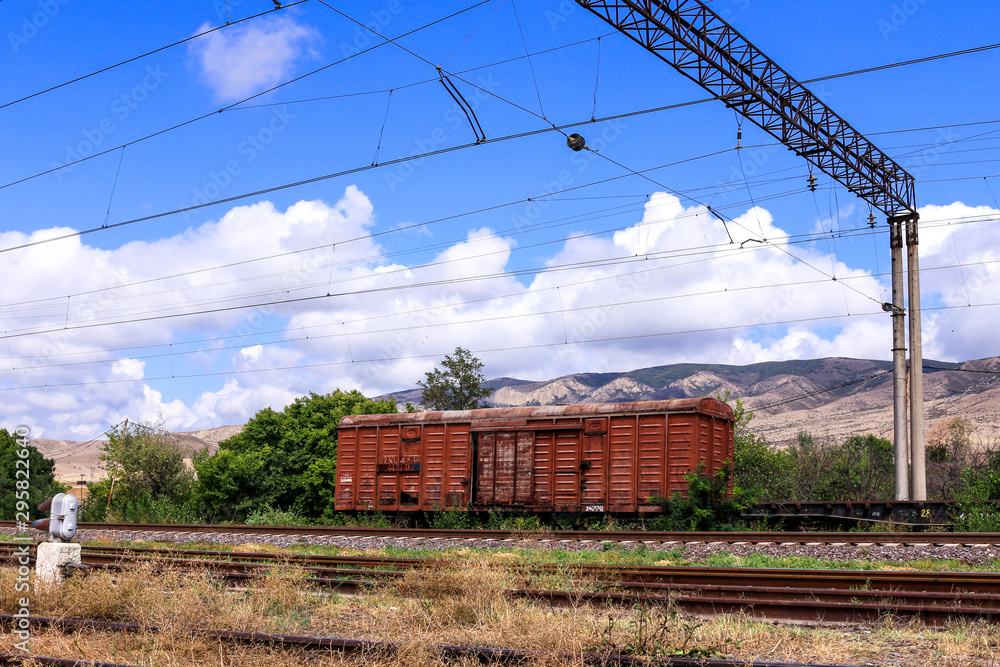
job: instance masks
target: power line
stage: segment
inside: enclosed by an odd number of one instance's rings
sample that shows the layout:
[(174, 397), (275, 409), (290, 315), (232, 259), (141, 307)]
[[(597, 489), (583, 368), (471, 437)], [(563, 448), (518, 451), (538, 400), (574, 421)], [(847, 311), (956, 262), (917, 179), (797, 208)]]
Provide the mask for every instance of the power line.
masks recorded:
[(234, 21), (212, 28), (203, 31), (189, 37), (155, 49), (67, 81), (0, 105), (0, 110), (8, 107), (45, 94), (130, 63), (171, 48), (199, 38), (222, 29), (261, 17), (285, 9), (302, 4), (309, 0), (298, 0), (298, 1), (287, 4)]
[[(137, 379), (133, 378), (12, 387), (0, 387), (0, 391), (113, 384), (159, 380), (238, 375), (254, 373), (284, 371), (357, 364), (381, 363), (443, 357), (446, 353), (413, 355), (344, 361), (335, 361), (257, 369), (245, 369), (142, 378)], [(644, 340), (682, 335), (688, 335), (746, 328), (745, 324), (702, 328), (678, 331), (608, 337), (581, 341), (565, 340), (560, 336), (558, 342), (548, 343), (535, 343), (524, 345), (473, 350), (474, 355), (576, 345), (585, 345), (632, 340)], [(837, 315), (797, 319), (780, 322), (776, 322), (760, 326), (777, 326), (837, 319), (845, 316)], [(884, 316), (884, 312), (879, 312), (853, 314), (851, 317), (863, 317)]]
[[(533, 274), (541, 270), (549, 272), (569, 270), (577, 270), (584, 267), (606, 266), (634, 261), (632, 255), (583, 263), (572, 263), (567, 265), (539, 267), (532, 267), (499, 275), (493, 274), (467, 277), (460, 280), (464, 282), (475, 280), (514, 277)], [(832, 233), (813, 233), (785, 237), (785, 245), (790, 245), (814, 241), (829, 237), (844, 238), (869, 233), (864, 227)], [(655, 258), (668, 259), (691, 255), (693, 250), (697, 254), (713, 253), (712, 247), (725, 248), (728, 244), (719, 244), (714, 246), (674, 249), (663, 252), (646, 254), (646, 259)], [(223, 303), (273, 294), (275, 290), (266, 290), (255, 294), (248, 293), (227, 297), (223, 299), (211, 299), (200, 302), (186, 302), (177, 304), (177, 307), (188, 307), (200, 303), (208, 304)], [(927, 223), (925, 228), (952, 224), (956, 221), (962, 224), (989, 221), (992, 217), (968, 216), (960, 219), (949, 219)], [(164, 310), (169, 307), (163, 303), (153, 307), (151, 311), (160, 314), (160, 319), (207, 313), (205, 311), (165, 314)], [(253, 303), (227, 307), (222, 310), (231, 310), (276, 305), (293, 301), (281, 300), (264, 303)], [(432, 262), (417, 266), (398, 269), (393, 273), (408, 273), (448, 263), (452, 260), (447, 260), (440, 262)], [(280, 290), (289, 294), (323, 287), (318, 283)], [(6, 332), (12, 337), (53, 332), (25, 329)], [(559, 239), (515, 248), (520, 251), (563, 242), (569, 239)], [(436, 282), (379, 288), (379, 292), (389, 289), (411, 289), (437, 284)], [(138, 320), (108, 320), (99, 322), (91, 322), (87, 327), (102, 326), (119, 323), (131, 323)], [(622, 227), (588, 233), (584, 236), (594, 236), (614, 231), (621, 231)], [(337, 284), (369, 279), (367, 275), (362, 277), (337, 280)], [(680, 218), (696, 217), (703, 212), (695, 210), (684, 213)], [(487, 253), (470, 258), (474, 259), (494, 255), (507, 250)], [(131, 295), (125, 298), (148, 298), (150, 293)], [(989, 262), (972, 262), (967, 265), (972, 266)], [(342, 292), (340, 296), (357, 294), (353, 292)], [(64, 330), (69, 327), (67, 321), (59, 330)], [(348, 264), (366, 261), (362, 259), (345, 263)], [(389, 273), (382, 273), (379, 277), (384, 278)], [(941, 267), (930, 267), (926, 270), (934, 270)], [(460, 261), (467, 261), (470, 257), (463, 257)], [(864, 296), (860, 291), (850, 288), (854, 291)], [(581, 238), (578, 234), (571, 238)], [(732, 252), (745, 252), (737, 249)]]
[[(5, 308), (70, 298), (76, 299), (82, 296), (186, 276), (304, 253), (329, 247), (329, 243), (321, 245), (217, 265), (189, 271), (70, 294), (2, 304), (0, 308)], [(538, 199), (554, 197), (562, 194), (625, 177), (625, 176), (572, 186), (540, 196), (522, 198), (469, 211), (450, 215), (430, 220), (336, 241), (338, 245), (367, 240), (385, 235), (410, 231), (414, 229), (531, 202)], [(431, 250), (449, 246), (454, 240), (387, 254), (367, 257), (336, 265), (343, 266), (369, 261), (374, 259), (394, 257), (419, 251)], [(722, 154), (731, 150), (730, 149), (687, 158), (651, 168), (650, 170), (657, 170), (672, 166), (676, 166)], [(535, 231), (523, 226), (496, 232), (501, 235), (516, 231)], [(590, 213), (551, 221), (577, 220)], [(545, 227), (550, 227), (552, 223), (546, 223)], [(737, 202), (733, 207), (741, 205)]]
[[(219, 109), (212, 111), (114, 147), (106, 149), (29, 176), (1, 185), (0, 190), (29, 181), (47, 174), (55, 172), (107, 154), (123, 148), (143, 142), (232, 109), (239, 105), (262, 96), (279, 89), (384, 46), (391, 42), (387, 41), (372, 46), (311, 71), (283, 82)], [(401, 35), (395, 39), (411, 35), (486, 3), (491, 0), (481, 0), (480, 2), (417, 28)]]
[(803, 80), (799, 83), (804, 84), (825, 81), (862, 74), (877, 72), (909, 65), (925, 63), (943, 59), (988, 51), (1000, 48), (1000, 42), (987, 45), (918, 58), (835, 74)]
[(863, 377), (848, 381), (835, 385), (808, 392), (770, 404), (762, 406), (752, 406), (753, 411), (761, 411), (771, 409), (811, 397), (826, 393), (881, 377), (892, 373), (892, 369), (882, 371)]
[[(254, 307), (258, 308), (340, 296), (353, 296), (378, 292), (405, 289), (417, 289), (440, 284), (443, 281), (429, 281), (429, 282), (406, 285), (399, 285), (333, 294), (316, 295), (305, 297), (289, 298), (263, 303), (247, 304), (203, 311), (168, 314), (163, 314), (149, 318), (135, 318), (128, 320), (120, 320), (109, 322), (93, 322), (82, 325), (64, 326), (46, 331), (32, 331), (25, 333), (9, 333), (1, 338), (9, 338), (85, 328), (136, 323), (146, 321), (207, 314)], [(569, 309), (570, 311), (612, 307), (616, 305), (629, 305), (681, 298), (703, 297), (709, 295), (760, 289), (768, 289), (824, 283), (824, 281), (795, 281), (786, 283), (727, 288), (720, 290), (706, 291), (693, 293), (668, 295), (615, 304), (602, 304)], [(585, 266), (592, 269), (596, 266), (604, 266), (627, 262), (636, 261), (635, 257), (625, 257), (615, 260), (602, 260), (598, 262), (591, 262), (554, 267), (545, 267), (549, 271), (572, 270), (581, 270)], [(493, 274), (467, 277), (444, 282), (464, 282), (502, 278), (504, 279), (536, 272), (540, 269), (531, 268), (516, 272), (510, 272), (497, 276)], [(508, 318), (509, 315), (497, 318), (489, 318), (449, 323), (447, 325), (461, 325)], [(649, 271), (676, 268), (682, 265), (672, 264), (654, 269), (645, 269), (638, 273), (644, 273)], [(400, 328), (358, 332), (359, 333), (383, 333), (401, 330)], [(593, 281), (594, 282), (605, 279), (617, 279), (623, 277), (620, 273)], [(965, 306), (954, 306), (949, 308), (986, 306), (991, 304), (970, 304)], [(951, 268), (955, 266), (942, 266), (940, 267), (927, 267), (929, 271)], [(394, 317), (420, 311), (412, 311), (408, 313), (394, 313), (390, 315), (381, 317)], [(867, 275), (854, 277), (850, 279), (868, 279), (876, 277)], [(994, 261), (968, 263), (967, 266), (979, 264), (996, 263)], [(558, 311), (527, 314), (529, 315), (548, 315)], [(473, 302), (463, 302), (448, 305), (454, 307), (467, 304)], [(279, 342), (293, 342), (300, 339), (292, 339), (284, 341), (272, 341), (268, 343)], [(574, 281), (573, 285), (579, 285), (589, 281)], [(339, 337), (339, 334), (335, 336), (319, 336), (314, 338)], [(159, 306), (155, 311), (162, 312), (163, 307)], [(243, 296), (233, 298), (248, 298)], [(379, 319), (379, 317), (366, 319)], [(330, 325), (318, 325), (321, 327)], [(757, 247), (754, 251), (761, 249)]]
[[(60, 383), (13, 387), (0, 387), (0, 391), (87, 386), (175, 379), (189, 379), (203, 377), (228, 376), (348, 365), (392, 362), (444, 357), (447, 352), (367, 359), (353, 359), (349, 361), (334, 361), (266, 368), (233, 370), (142, 378), (127, 378), (111, 380), (97, 380), (69, 383)], [(577, 345), (586, 345), (633, 340), (641, 340), (724, 331), (746, 328), (747, 324), (732, 325), (624, 336), (616, 336), (585, 340), (564, 340), (562, 336), (555, 342), (472, 350), (475, 355)], [(875, 312), (802, 318), (757, 325), (764, 327), (782, 326), (847, 318), (885, 316), (882, 311)], [(969, 308), (967, 306), (925, 308), (924, 310), (944, 310), (954, 308)], [(979, 307), (999, 307), (1000, 302), (980, 305)], [(839, 385), (816, 392), (831, 391), (841, 386)], [(866, 381), (869, 377), (846, 384)], [(754, 409), (768, 409), (774, 405)]]

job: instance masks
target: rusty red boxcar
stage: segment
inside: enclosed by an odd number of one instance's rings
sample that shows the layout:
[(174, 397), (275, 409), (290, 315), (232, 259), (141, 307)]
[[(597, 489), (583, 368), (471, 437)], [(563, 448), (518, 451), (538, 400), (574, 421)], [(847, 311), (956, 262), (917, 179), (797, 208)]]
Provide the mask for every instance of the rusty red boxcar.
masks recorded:
[(435, 511), (448, 506), (480, 511), (494, 508), (533, 512), (584, 512), (643, 513), (661, 510), (647, 499), (688, 490), (684, 476), (702, 462), (710, 475), (732, 459), (734, 414), (728, 405), (712, 398), (641, 402), (346, 416), (339, 422), (335, 509), (393, 512)]

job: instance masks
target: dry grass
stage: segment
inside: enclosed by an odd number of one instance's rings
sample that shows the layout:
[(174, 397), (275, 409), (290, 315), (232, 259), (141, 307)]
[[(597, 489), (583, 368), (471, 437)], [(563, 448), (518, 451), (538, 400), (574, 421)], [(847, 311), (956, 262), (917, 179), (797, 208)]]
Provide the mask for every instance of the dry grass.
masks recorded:
[[(352, 599), (310, 590), (302, 574), (278, 566), (240, 591), (229, 590), (206, 575), (156, 569), (152, 563), (137, 564), (123, 573), (93, 572), (90, 576), (69, 581), (59, 589), (42, 588), (31, 591), (32, 615), (68, 618), (89, 618), (157, 626), (161, 632), (113, 633), (91, 630), (65, 633), (33, 627), (32, 649), (36, 654), (145, 665), (377, 665), (425, 667), (480, 664), (477, 659), (444, 658), (434, 646), (447, 644), (500, 647), (559, 652), (577, 657), (584, 652), (622, 652), (653, 657), (682, 651), (770, 661), (951, 667), (1000, 667), (1000, 627), (984, 625), (956, 625), (942, 632), (889, 619), (866, 627), (840, 628), (775, 625), (744, 617), (721, 617), (703, 621), (683, 617), (667, 605), (601, 611), (578, 604), (559, 609), (509, 595), (508, 589), (523, 586), (524, 580), (487, 556), (469, 553), (461, 565), (444, 563), (412, 572)], [(188, 631), (198, 628), (329, 636), (401, 643), (400, 651), (349, 655), (246, 645), (192, 637)], [(0, 570), (0, 613), (13, 614), (23, 593), (15, 592), (13, 570)], [(579, 664), (578, 658), (558, 661), (550, 655), (524, 665)], [(11, 651), (12, 637), (7, 634), (0, 649)]]
[(292, 553), (285, 549), (277, 546), (254, 543), (244, 543), (236, 546), (231, 550), (235, 553), (242, 553), (255, 554), (259, 553), (280, 554), (287, 554)]

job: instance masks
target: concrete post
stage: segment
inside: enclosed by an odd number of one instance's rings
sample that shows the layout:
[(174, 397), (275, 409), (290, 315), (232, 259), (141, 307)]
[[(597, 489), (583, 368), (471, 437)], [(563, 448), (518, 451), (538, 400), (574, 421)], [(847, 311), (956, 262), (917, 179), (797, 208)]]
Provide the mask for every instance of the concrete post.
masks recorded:
[(895, 500), (907, 502), (910, 498), (910, 487), (908, 457), (909, 453), (907, 427), (906, 368), (906, 340), (902, 225), (899, 219), (889, 218), (890, 232), (892, 286), (892, 299), (891, 308), (893, 332), (893, 392), (895, 483)]
[(906, 220), (907, 263), (909, 310), (910, 374), (910, 435), (911, 457), (911, 498), (915, 501), (927, 500), (926, 481), (922, 369), (921, 313), (920, 296), (918, 238), (918, 215), (914, 213)]
[(38, 580), (50, 584), (58, 584), (63, 581), (62, 566), (69, 564), (81, 564), (82, 560), (81, 547), (80, 543), (52, 542), (43, 542), (38, 545), (36, 557), (36, 575)]

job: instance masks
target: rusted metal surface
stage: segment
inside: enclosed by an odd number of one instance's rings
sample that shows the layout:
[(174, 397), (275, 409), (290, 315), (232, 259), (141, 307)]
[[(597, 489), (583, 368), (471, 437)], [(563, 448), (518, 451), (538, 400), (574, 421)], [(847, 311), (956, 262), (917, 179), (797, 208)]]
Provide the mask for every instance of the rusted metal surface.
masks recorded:
[(572, 417), (596, 415), (627, 414), (655, 412), (699, 412), (734, 421), (732, 409), (723, 402), (709, 398), (695, 399), (676, 399), (661, 401), (642, 401), (618, 403), (561, 405), (545, 406), (501, 408), (485, 408), (462, 411), (433, 411), (368, 415), (347, 415), (340, 421), (343, 426), (371, 426), (449, 422), (480, 422), (487, 426), (519, 420), (553, 419), (560, 417)]
[(342, 511), (417, 512), (452, 507), (476, 510), (499, 508), (531, 512), (628, 513), (655, 513), (662, 510), (648, 498), (687, 492), (685, 476), (703, 463), (708, 474), (718, 471), (732, 456), (734, 415), (727, 404), (707, 398), (623, 403), (346, 416), (339, 422), (336, 509)]
[[(629, 605), (642, 601), (656, 603), (673, 602), (689, 613), (742, 613), (763, 618), (806, 621), (868, 622), (889, 614), (902, 619), (917, 619), (928, 625), (940, 626), (958, 618), (995, 623), (1000, 621), (1000, 577), (997, 573), (791, 570), (778, 569), (584, 565), (544, 564), (510, 564), (506, 566), (525, 582), (525, 588), (510, 590), (510, 594), (541, 598), (556, 606), (582, 603)], [(100, 554), (109, 547), (96, 547), (84, 554), (85, 562), (117, 571), (136, 559), (188, 570), (207, 570), (234, 583), (252, 580), (272, 570), (276, 564), (310, 573), (301, 583), (352, 593), (362, 592), (378, 581), (401, 577), (412, 568), (436, 568), (444, 572), (462, 568), (462, 562), (435, 560), (299, 555), (281, 563), (282, 554), (241, 554), (184, 550), (187, 555), (210, 555), (212, 560), (164, 557), (170, 550), (145, 549), (142, 556), (123, 548)], [(585, 583), (592, 591), (539, 590), (529, 587), (532, 581), (555, 574)], [(226, 562), (219, 557), (232, 557), (240, 560)]]
[(66, 659), (25, 654), (18, 654), (0, 653), (0, 665), (22, 665), (30, 662), (34, 664), (48, 665), (52, 667), (138, 667), (130, 664), (98, 662), (80, 659)]
[[(578, 662), (599, 665), (660, 665), (674, 667), (852, 667), (843, 665), (824, 665), (813, 663), (806, 665), (795, 663), (705, 659), (635, 657), (611, 653), (592, 653), (574, 654), (495, 647), (481, 647), (439, 644), (427, 646), (432, 650), (445, 656), (455, 657), (470, 656), (490, 664), (497, 662), (523, 662), (530, 659), (540, 659)], [(307, 649), (331, 649), (343, 651), (393, 652), (407, 645), (395, 642), (276, 634), (257, 632), (241, 632), (200, 629), (190, 631), (190, 635), (237, 642), (258, 643)], [(34, 617), (29, 620), (33, 625), (54, 627), (62, 630), (99, 629), (121, 632), (160, 632), (160, 627), (82, 619), (62, 619)], [(93, 666), (99, 667), (108, 663), (79, 662), (48, 658), (54, 661), (42, 664)], [(8, 622), (14, 619), (10, 616), (0, 616), (0, 622)], [(10, 654), (0, 654), (1, 660)]]

